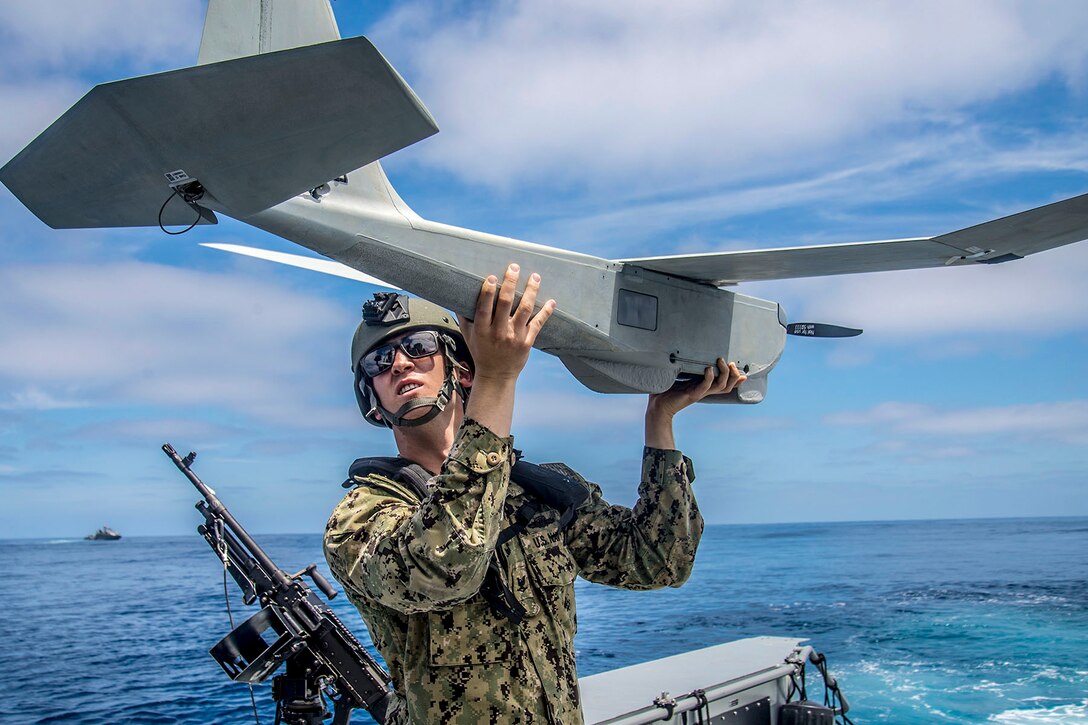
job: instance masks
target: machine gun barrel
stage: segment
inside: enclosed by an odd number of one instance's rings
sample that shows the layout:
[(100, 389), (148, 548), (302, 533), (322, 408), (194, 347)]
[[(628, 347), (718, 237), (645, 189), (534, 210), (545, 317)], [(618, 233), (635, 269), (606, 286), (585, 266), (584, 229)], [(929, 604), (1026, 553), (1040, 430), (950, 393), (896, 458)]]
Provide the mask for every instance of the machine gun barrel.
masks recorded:
[[(170, 444), (166, 443), (162, 446), (163, 450), (203, 496), (207, 503), (208, 510), (223, 521), (277, 585), (286, 586), (290, 584), (290, 580), (284, 572), (279, 569), (220, 501), (213, 490), (208, 486), (192, 471), (190, 465), (196, 454), (190, 454), (191, 457), (182, 458)], [(321, 590), (328, 595), (328, 590), (332, 590), (335, 597), (335, 592), (325, 580)]]

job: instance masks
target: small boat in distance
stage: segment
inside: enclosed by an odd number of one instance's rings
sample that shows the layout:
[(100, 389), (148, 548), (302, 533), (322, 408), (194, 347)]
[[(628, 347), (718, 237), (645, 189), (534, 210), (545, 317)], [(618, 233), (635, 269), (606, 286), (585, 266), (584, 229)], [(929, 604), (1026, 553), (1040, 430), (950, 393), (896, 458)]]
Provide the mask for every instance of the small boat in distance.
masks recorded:
[(107, 526), (104, 526), (91, 534), (85, 537), (86, 540), (103, 541), (112, 541), (122, 539), (121, 534)]

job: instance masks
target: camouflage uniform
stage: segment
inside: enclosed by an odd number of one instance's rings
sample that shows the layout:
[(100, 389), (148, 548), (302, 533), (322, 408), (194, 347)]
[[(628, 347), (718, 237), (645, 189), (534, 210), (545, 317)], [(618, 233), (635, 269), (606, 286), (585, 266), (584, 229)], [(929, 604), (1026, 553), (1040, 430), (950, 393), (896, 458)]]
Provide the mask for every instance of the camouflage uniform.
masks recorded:
[(325, 533), (327, 562), (368, 625), (373, 640), (389, 666), (397, 693), (407, 701), (394, 723), (506, 723), (571, 725), (582, 722), (573, 644), (576, 627), (574, 577), (628, 589), (650, 589), (683, 584), (690, 572), (703, 525), (689, 482), (694, 478), (690, 461), (677, 451), (645, 448), (640, 498), (632, 510), (603, 501), (600, 489), (563, 466), (564, 473), (586, 484), (591, 493), (571, 525), (560, 532), (557, 512), (550, 509), (536, 515), (530, 526), (503, 546), (500, 560), (508, 585), (528, 614), (520, 625), (494, 613), (479, 592), (500, 531), (514, 522), (513, 513), (526, 501), (523, 489), (509, 480), (513, 438), (501, 438), (472, 420), (464, 421), (440, 474), (430, 479), (431, 495), (423, 500), (412, 487), (371, 473), (334, 509)]

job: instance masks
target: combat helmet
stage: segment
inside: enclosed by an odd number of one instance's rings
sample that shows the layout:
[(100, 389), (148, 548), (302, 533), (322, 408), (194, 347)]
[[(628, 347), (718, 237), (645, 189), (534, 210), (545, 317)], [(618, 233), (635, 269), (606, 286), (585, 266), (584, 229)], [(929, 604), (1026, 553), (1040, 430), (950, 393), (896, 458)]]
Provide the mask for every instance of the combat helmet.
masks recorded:
[[(458, 372), (473, 369), (472, 359), (459, 328), (449, 312), (428, 301), (393, 292), (378, 292), (363, 305), (363, 319), (355, 331), (351, 348), (352, 368), (355, 378), (355, 393), (363, 417), (373, 425), (381, 427), (412, 427), (428, 422), (442, 412), (457, 391), (462, 401), (467, 400), (467, 391), (460, 383)], [(407, 402), (396, 412), (386, 410), (382, 405), (368, 375), (363, 371), (362, 360), (365, 355), (389, 338), (420, 329), (429, 329), (437, 332), (445, 363), (445, 382), (437, 397), (420, 397)], [(429, 406), (431, 411), (417, 418), (406, 420), (402, 417), (413, 410)]]

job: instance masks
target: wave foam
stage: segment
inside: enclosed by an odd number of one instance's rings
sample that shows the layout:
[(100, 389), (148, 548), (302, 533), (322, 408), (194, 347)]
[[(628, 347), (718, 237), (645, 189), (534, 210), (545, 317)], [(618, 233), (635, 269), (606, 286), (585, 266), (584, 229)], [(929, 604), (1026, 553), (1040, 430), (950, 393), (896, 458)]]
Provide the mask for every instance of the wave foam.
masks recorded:
[(1088, 699), (1079, 704), (1069, 704), (1048, 708), (1019, 709), (1009, 710), (990, 716), (989, 721), (1014, 725), (1088, 725)]

